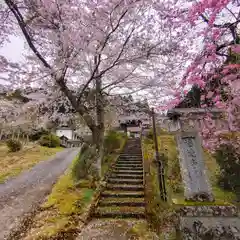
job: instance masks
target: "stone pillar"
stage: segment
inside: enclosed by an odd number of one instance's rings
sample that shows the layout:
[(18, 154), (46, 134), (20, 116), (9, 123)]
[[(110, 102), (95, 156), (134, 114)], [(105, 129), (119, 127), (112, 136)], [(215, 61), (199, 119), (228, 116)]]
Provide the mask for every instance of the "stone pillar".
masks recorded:
[(207, 173), (204, 162), (202, 149), (201, 144), (201, 140), (196, 132), (184, 132), (176, 134), (176, 137), (179, 150), (180, 164), (181, 173), (184, 185), (184, 195), (186, 200), (197, 201), (213, 201), (214, 199), (212, 193), (211, 187), (208, 178)]
[(183, 180), (184, 188), (184, 195), (186, 200), (197, 201), (214, 201), (212, 191), (205, 166), (201, 141), (200, 137), (198, 133), (199, 126), (197, 115), (180, 114), (180, 116), (178, 112), (170, 115), (169, 126), (169, 131), (175, 133), (176, 138), (179, 151), (179, 155), (181, 174)]

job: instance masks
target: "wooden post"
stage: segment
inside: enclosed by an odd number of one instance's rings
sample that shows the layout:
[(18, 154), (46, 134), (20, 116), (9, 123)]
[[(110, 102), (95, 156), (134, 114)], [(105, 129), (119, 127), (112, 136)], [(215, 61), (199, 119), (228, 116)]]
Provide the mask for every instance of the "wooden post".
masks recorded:
[(3, 129), (1, 129), (0, 132), (0, 142), (2, 139), (3, 133)]
[(155, 117), (154, 108), (152, 108), (152, 115), (153, 133), (153, 137), (155, 148), (156, 161), (158, 166), (158, 176), (159, 184), (160, 196), (163, 201), (167, 201), (166, 192), (165, 182), (164, 173), (163, 165), (161, 160), (160, 159), (158, 145), (157, 134), (156, 130), (156, 126)]
[(12, 140), (14, 140), (14, 139), (15, 135), (14, 137), (15, 133), (14, 129), (12, 129)]
[(19, 131), (18, 129), (17, 140), (19, 140), (20, 133), (20, 129)]

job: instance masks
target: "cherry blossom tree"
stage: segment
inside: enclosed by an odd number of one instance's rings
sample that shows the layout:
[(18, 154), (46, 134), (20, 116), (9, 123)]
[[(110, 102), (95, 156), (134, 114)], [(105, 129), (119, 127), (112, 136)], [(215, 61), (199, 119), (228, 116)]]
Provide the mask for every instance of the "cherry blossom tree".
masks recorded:
[[(4, 0), (4, 3), (0, 4), (0, 29), (1, 37), (0, 42), (4, 42), (10, 34), (20, 35), (24, 37), (28, 49), (27, 60), (23, 66), (18, 63), (8, 63), (5, 58), (0, 57), (0, 63), (4, 72), (11, 72), (4, 79), (13, 85), (24, 86), (31, 84), (47, 89), (50, 95), (60, 94), (67, 98), (72, 107), (84, 120), (92, 132), (93, 142), (100, 151), (103, 142), (104, 120), (103, 91), (108, 92), (114, 91), (136, 92), (140, 90), (152, 89), (161, 87), (161, 93), (175, 83), (175, 79), (169, 78), (174, 76), (173, 71), (182, 70), (184, 66), (184, 61), (188, 56), (186, 49), (188, 43), (184, 39), (189, 29), (179, 24), (179, 17), (182, 11), (178, 1), (170, 0), (166, 1), (132, 0), (89, 1), (81, 0)], [(96, 111), (93, 117), (83, 98), (85, 90), (89, 87), (95, 88)], [(73, 90), (82, 86), (76, 95)]]
[[(6, 72), (11, 68), (12, 74), (11, 83), (24, 85), (33, 82), (39, 86), (55, 88), (55, 92), (59, 91), (66, 96), (71, 105), (83, 118), (93, 133), (93, 140), (95, 144), (101, 143), (104, 129), (103, 122), (103, 107), (101, 103), (103, 90), (123, 89), (130, 92), (159, 86), (170, 85), (163, 81), (164, 74), (169, 73), (169, 65), (173, 68), (182, 61), (175, 56), (185, 48), (183, 40), (184, 28), (182, 38), (178, 32), (174, 39), (172, 33), (177, 24), (172, 24), (179, 14), (177, 6), (173, 5), (175, 1), (138, 1), (131, 0), (93, 1), (68, 0), (70, 1), (56, 0), (33, 0), (18, 1), (14, 0), (4, 0), (5, 4), (1, 4), (1, 42), (10, 34), (22, 34), (31, 52), (28, 57), (28, 62), (31, 67), (19, 69), (18, 64), (7, 63), (5, 58), (1, 58), (1, 63)], [(92, 117), (82, 100), (84, 92), (88, 86), (96, 87), (96, 122)], [(83, 86), (80, 92), (75, 96), (70, 89)], [(16, 80), (16, 70), (20, 70), (18, 76), (25, 76)]]
[[(229, 142), (234, 145), (239, 145), (240, 115), (240, 82), (239, 78), (240, 68), (240, 37), (239, 33), (240, 13), (240, 2), (235, 0), (214, 0), (210, 1), (204, 0), (200, 0), (192, 3), (187, 9), (187, 16), (183, 17), (182, 25), (191, 24), (191, 31), (193, 31), (201, 46), (193, 61), (189, 65), (176, 91), (174, 100), (169, 103), (169, 107), (177, 105), (188, 92), (186, 89), (187, 86), (192, 85), (196, 86), (200, 89), (201, 97), (199, 104), (202, 108), (215, 107), (222, 109), (224, 113), (222, 124), (216, 124), (211, 115), (205, 116), (202, 126), (202, 134), (204, 138), (205, 146), (213, 150), (221, 144)], [(230, 134), (233, 138), (229, 137)]]

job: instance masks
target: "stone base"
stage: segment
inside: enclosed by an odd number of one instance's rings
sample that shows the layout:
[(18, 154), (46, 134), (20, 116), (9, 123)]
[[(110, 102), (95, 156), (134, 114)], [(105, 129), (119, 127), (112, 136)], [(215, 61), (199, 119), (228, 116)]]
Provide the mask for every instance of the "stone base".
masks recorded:
[(193, 194), (193, 195), (189, 197), (185, 197), (185, 200), (188, 201), (204, 202), (214, 202), (214, 198), (212, 194), (204, 192), (200, 193)]
[(184, 240), (240, 240), (240, 220), (237, 207), (233, 206), (186, 206), (181, 208), (178, 212), (179, 220), (179, 230), (181, 234), (181, 239)]
[(212, 205), (214, 206), (186, 206), (182, 207), (178, 210), (178, 214), (182, 217), (225, 217), (238, 217), (238, 210), (236, 206), (216, 206)]
[(180, 219), (180, 225), (181, 239), (184, 240), (240, 240), (240, 222), (239, 218), (235, 217), (236, 218), (232, 218), (206, 217), (184, 217)]

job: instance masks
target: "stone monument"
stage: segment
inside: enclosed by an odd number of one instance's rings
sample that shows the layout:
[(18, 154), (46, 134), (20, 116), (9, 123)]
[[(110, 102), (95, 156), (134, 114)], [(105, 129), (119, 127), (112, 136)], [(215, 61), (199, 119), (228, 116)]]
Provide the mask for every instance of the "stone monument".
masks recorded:
[[(199, 132), (200, 122), (201, 117), (203, 117), (206, 111), (202, 109), (191, 109), (193, 108), (183, 109), (179, 108), (168, 112), (167, 116), (168, 116), (169, 131), (175, 133), (176, 138), (179, 151), (180, 159), (180, 165), (181, 173), (184, 185), (184, 194), (186, 200), (197, 201), (214, 201), (214, 199), (204, 163), (202, 146), (200, 137), (198, 133)], [(210, 111), (216, 115), (220, 113), (217, 109), (213, 109)]]

